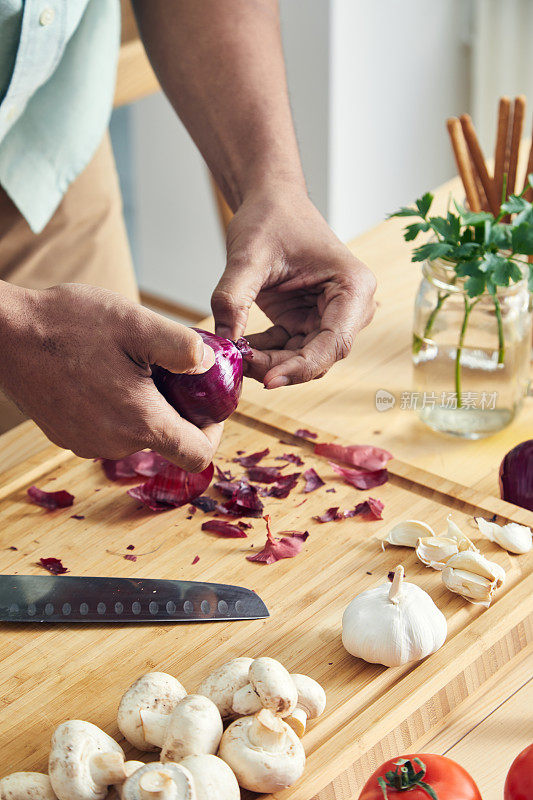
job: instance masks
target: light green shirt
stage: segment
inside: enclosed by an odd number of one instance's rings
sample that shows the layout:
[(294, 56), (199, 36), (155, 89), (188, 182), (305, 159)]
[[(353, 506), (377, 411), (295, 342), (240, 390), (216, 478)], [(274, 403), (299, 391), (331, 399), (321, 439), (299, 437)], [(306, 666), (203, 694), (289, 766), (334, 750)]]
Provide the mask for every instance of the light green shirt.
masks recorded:
[(52, 216), (69, 185), (90, 161), (100, 142), (109, 120), (113, 99), (120, 34), (120, 9), (118, 0), (0, 0), (0, 183), (36, 233), (40, 232)]

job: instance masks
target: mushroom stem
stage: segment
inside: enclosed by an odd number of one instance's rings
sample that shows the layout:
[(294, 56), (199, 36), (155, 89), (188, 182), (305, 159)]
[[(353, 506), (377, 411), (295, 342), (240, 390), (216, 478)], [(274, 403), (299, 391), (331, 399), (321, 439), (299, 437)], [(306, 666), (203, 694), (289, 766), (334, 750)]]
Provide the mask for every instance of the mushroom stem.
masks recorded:
[(402, 586), (404, 577), (404, 568), (402, 565), (398, 565), (394, 571), (394, 576), (391, 587), (389, 593), (389, 600), (396, 605), (399, 601), (402, 590)]
[(105, 787), (123, 782), (127, 776), (124, 766), (124, 756), (118, 752), (98, 753), (92, 756), (90, 762), (90, 772), (92, 779), (97, 786)]
[[(124, 778), (120, 780), (126, 780), (138, 770), (144, 766), (144, 763), (139, 761), (133, 760), (124, 762)], [(119, 800), (123, 800), (123, 784), (122, 782), (118, 784), (115, 784), (114, 788)]]
[(145, 739), (149, 743), (159, 748), (163, 748), (168, 725), (169, 715), (162, 714), (157, 712), (146, 709), (141, 709), (140, 714), (141, 722)]
[(304, 710), (297, 706), (289, 717), (285, 717), (285, 721), (295, 732), (301, 739), (305, 733), (308, 716)]
[(144, 774), (141, 778), (139, 784), (141, 800), (176, 800), (177, 796), (177, 788), (171, 776), (161, 771), (152, 771)]
[(273, 752), (279, 752), (283, 751), (286, 740), (286, 730), (284, 722), (267, 709), (263, 709), (255, 715), (249, 731), (249, 739), (252, 745)]

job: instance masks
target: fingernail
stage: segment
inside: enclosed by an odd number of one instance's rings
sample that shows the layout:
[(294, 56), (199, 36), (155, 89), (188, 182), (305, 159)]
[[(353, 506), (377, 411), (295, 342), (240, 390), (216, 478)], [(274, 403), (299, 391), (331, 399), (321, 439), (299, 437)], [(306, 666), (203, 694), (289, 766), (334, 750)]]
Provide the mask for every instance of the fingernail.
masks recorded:
[(225, 338), (231, 338), (232, 334), (232, 329), (228, 326), (223, 325), (221, 326), (217, 326), (215, 331), (218, 336)]
[(203, 370), (207, 371), (214, 365), (215, 361), (215, 357), (214, 350), (210, 347), (204, 343), (204, 352), (201, 366), (202, 366)]
[(270, 389), (274, 389), (289, 385), (290, 379), (286, 376), (279, 376), (269, 381), (265, 388)]

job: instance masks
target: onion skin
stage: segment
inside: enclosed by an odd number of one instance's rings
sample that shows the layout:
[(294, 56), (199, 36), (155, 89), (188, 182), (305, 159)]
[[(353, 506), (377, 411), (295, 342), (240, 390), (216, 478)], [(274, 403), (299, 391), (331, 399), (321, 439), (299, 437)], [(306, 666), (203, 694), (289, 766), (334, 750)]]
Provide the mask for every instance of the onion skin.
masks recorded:
[(214, 334), (195, 328), (206, 344), (212, 348), (215, 354), (215, 364), (205, 373), (197, 375), (179, 374), (172, 373), (159, 366), (152, 366), (153, 379), (159, 391), (181, 416), (200, 428), (210, 424), (222, 422), (230, 416), (236, 409), (241, 395), (243, 378), (243, 356), (238, 346), (231, 340), (219, 337)]
[(505, 456), (502, 462), (499, 475), (501, 496), (504, 500), (527, 509), (533, 512), (533, 440), (528, 440), (516, 446)]

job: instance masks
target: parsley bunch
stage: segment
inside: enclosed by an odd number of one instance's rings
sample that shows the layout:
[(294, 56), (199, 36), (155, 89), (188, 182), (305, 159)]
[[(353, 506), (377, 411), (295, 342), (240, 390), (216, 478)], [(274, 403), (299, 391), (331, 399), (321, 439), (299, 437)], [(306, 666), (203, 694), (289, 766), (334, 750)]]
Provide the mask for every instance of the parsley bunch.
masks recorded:
[[(469, 318), (473, 309), (483, 296), (489, 294), (493, 299), (498, 330), (499, 349), (498, 363), (503, 365), (505, 357), (505, 344), (501, 308), (498, 292), (498, 287), (506, 287), (523, 279), (525, 267), (529, 268), (528, 288), (533, 293), (533, 264), (527, 265), (527, 256), (533, 255), (533, 204), (524, 197), (528, 190), (533, 187), (533, 174), (529, 174), (525, 190), (519, 195), (514, 194), (503, 200), (497, 217), (488, 212), (471, 212), (454, 201), (455, 212), (448, 210), (446, 216), (428, 216), (434, 197), (428, 192), (417, 200), (413, 207), (403, 207), (388, 217), (412, 217), (421, 220), (407, 225), (404, 230), (404, 240), (413, 241), (422, 233), (433, 233), (432, 240), (416, 247), (412, 255), (412, 262), (430, 261), (442, 258), (449, 262), (455, 274), (452, 283), (459, 279), (464, 280), (465, 298), (465, 312), (456, 354), (455, 377), (458, 408), (462, 406), (461, 397), (461, 357)], [(425, 339), (430, 335), (437, 315), (450, 294), (439, 290), (437, 303), (427, 320), (423, 338), (415, 335), (413, 346), (415, 353), (419, 352)]]
[[(448, 211), (446, 216), (428, 217), (434, 196), (429, 192), (416, 201), (415, 207), (404, 207), (388, 217), (419, 217), (421, 221), (405, 226), (404, 237), (406, 241), (413, 241), (420, 233), (433, 232), (435, 240), (414, 248), (412, 262), (418, 262), (443, 258), (453, 263), (457, 277), (466, 278), (465, 289), (470, 298), (477, 297), (487, 291), (494, 296), (498, 287), (506, 287), (523, 279), (524, 256), (533, 255), (533, 204), (525, 199), (524, 194), (533, 182), (533, 173), (528, 178), (529, 184), (521, 195), (511, 195), (502, 203), (498, 217), (488, 212), (472, 213), (454, 201), (456, 213)], [(529, 288), (533, 293), (533, 265), (529, 265)], [(512, 215), (510, 222), (502, 221)]]

